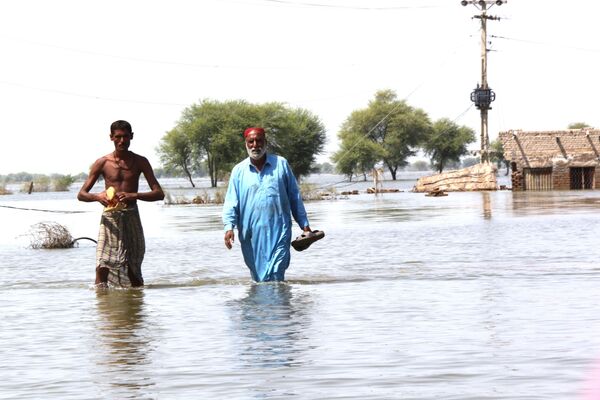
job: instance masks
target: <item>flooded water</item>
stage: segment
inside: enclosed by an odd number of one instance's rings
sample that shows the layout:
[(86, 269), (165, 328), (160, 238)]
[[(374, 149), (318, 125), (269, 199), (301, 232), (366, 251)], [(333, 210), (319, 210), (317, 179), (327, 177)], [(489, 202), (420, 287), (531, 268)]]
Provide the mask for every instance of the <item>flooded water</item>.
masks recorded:
[[(326, 231), (326, 237), (302, 253), (293, 252), (286, 284), (252, 284), (238, 244), (229, 252), (224, 246), (219, 206), (167, 206), (160, 203), (139, 204), (148, 245), (143, 270), (147, 286), (142, 289), (101, 291), (93, 290), (95, 248), (93, 242), (82, 240), (77, 248), (61, 250), (35, 250), (28, 247), (31, 224), (51, 220), (66, 225), (73, 236), (96, 237), (100, 215), (100, 205), (76, 202), (74, 193), (17, 194), (0, 197), (0, 307), (3, 313), (0, 334), (0, 399), (513, 399), (595, 399), (593, 390), (600, 386), (600, 247), (600, 191), (451, 193), (446, 197), (430, 197), (405, 191), (377, 196), (365, 194), (307, 203), (312, 228)], [(408, 189), (415, 183), (410, 180), (385, 183), (384, 187)], [(369, 182), (345, 186), (362, 190)], [(59, 213), (34, 210), (75, 211), (79, 213)]]

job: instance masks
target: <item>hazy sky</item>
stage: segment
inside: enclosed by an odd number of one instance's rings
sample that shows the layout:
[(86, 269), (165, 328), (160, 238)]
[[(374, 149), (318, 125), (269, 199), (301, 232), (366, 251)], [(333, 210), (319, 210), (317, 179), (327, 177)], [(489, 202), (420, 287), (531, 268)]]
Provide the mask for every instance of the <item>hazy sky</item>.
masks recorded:
[[(327, 152), (336, 151), (338, 128), (354, 109), (365, 108), (377, 90), (392, 89), (410, 104), (427, 112), (432, 120), (445, 117), (479, 131), (479, 112), (471, 104), (469, 94), (480, 80), (480, 40), (478, 10), (473, 6), (462, 7), (459, 0), (142, 0), (117, 1), (21, 0), (0, 2), (0, 126), (1, 132), (0, 175), (19, 172), (75, 174), (87, 171), (94, 160), (112, 151), (108, 128), (113, 120), (126, 119), (132, 123), (135, 134), (130, 150), (148, 157), (156, 169), (160, 164), (155, 150), (162, 136), (175, 125), (184, 108), (203, 99), (225, 100), (242, 99), (257, 103), (276, 101), (308, 109), (320, 117), (328, 130)], [(498, 131), (511, 129), (540, 130), (564, 129), (571, 122), (583, 122), (600, 127), (599, 93), (600, 47), (597, 28), (598, 2), (586, 0), (510, 0), (507, 4), (492, 7), (488, 13), (502, 18), (487, 24), (490, 44), (488, 80), (497, 97), (490, 112), (490, 139), (497, 138)], [(318, 160), (327, 161), (328, 153)]]

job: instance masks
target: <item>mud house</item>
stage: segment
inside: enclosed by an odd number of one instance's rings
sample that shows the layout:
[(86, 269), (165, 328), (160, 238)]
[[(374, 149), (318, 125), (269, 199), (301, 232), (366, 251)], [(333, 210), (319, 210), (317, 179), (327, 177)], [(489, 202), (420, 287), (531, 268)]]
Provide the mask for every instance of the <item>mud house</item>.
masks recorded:
[(529, 131), (513, 130), (498, 133), (504, 150), (504, 157), (510, 162), (512, 173), (511, 177), (513, 190), (558, 190), (595, 189), (600, 186), (600, 129), (590, 129), (555, 131)]

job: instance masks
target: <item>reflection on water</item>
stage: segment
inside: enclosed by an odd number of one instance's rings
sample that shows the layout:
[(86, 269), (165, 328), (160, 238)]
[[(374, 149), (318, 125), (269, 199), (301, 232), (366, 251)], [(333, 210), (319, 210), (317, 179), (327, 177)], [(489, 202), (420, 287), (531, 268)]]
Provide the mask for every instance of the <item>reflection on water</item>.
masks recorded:
[(492, 215), (492, 208), (491, 204), (490, 193), (488, 192), (482, 192), (483, 210), (483, 215), (484, 219), (491, 219)]
[[(593, 386), (586, 379), (600, 379), (593, 369), (600, 354), (600, 276), (598, 239), (600, 235), (600, 191), (588, 191), (451, 193), (437, 198), (406, 192), (375, 196), (363, 194), (340, 200), (312, 202), (307, 206), (312, 224), (328, 233), (326, 239), (305, 252), (294, 253), (286, 284), (251, 284), (240, 252), (224, 249), (222, 228), (215, 222), (220, 206), (167, 207), (152, 203), (142, 204), (148, 250), (143, 272), (149, 286), (141, 290), (86, 291), (92, 278), (95, 247), (90, 245), (57, 251), (34, 251), (13, 237), (48, 216), (0, 208), (0, 221), (11, 228), (0, 232), (0, 302), (2, 306), (0, 398), (31, 399), (135, 399), (143, 398), (178, 399), (325, 399), (412, 399), (575, 400), (579, 389)], [(52, 218), (78, 236), (94, 236), (97, 231), (97, 209), (86, 215), (53, 214)], [(63, 201), (10, 203), (29, 208), (83, 209), (72, 193)]]
[(309, 303), (308, 299), (294, 295), (292, 291), (292, 286), (286, 283), (266, 283), (262, 284), (252, 284), (249, 288), (245, 297), (229, 303), (234, 324), (235, 335), (240, 338), (240, 357), (243, 365), (254, 367), (286, 367), (297, 366), (302, 363), (301, 356), (305, 337), (303, 333), (309, 322), (307, 307)]
[(105, 290), (99, 289), (97, 293), (97, 309), (100, 323), (97, 328), (99, 344), (96, 348), (98, 359), (97, 364), (99, 368), (96, 384), (101, 386), (106, 391), (113, 394), (112, 398), (142, 398), (145, 391), (155, 384), (146, 376), (140, 376), (139, 371), (149, 362), (149, 353), (152, 349), (151, 339), (145, 321), (147, 317), (144, 306), (144, 290), (137, 289), (125, 290)]

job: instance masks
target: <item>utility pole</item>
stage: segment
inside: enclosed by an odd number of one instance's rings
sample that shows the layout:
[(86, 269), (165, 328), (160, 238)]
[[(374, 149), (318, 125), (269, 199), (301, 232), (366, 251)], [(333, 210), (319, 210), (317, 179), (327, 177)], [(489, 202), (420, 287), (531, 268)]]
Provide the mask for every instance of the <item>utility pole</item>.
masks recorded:
[(487, 20), (498, 20), (501, 18), (487, 15), (487, 11), (495, 5), (501, 5), (507, 3), (507, 0), (462, 0), (461, 5), (466, 6), (471, 3), (482, 12), (478, 15), (473, 17), (481, 20), (481, 82), (471, 94), (471, 99), (480, 111), (481, 119), (481, 163), (488, 163), (490, 162), (489, 151), (488, 118), (488, 112), (491, 108), (490, 105), (495, 99), (495, 93), (489, 88), (487, 80)]

